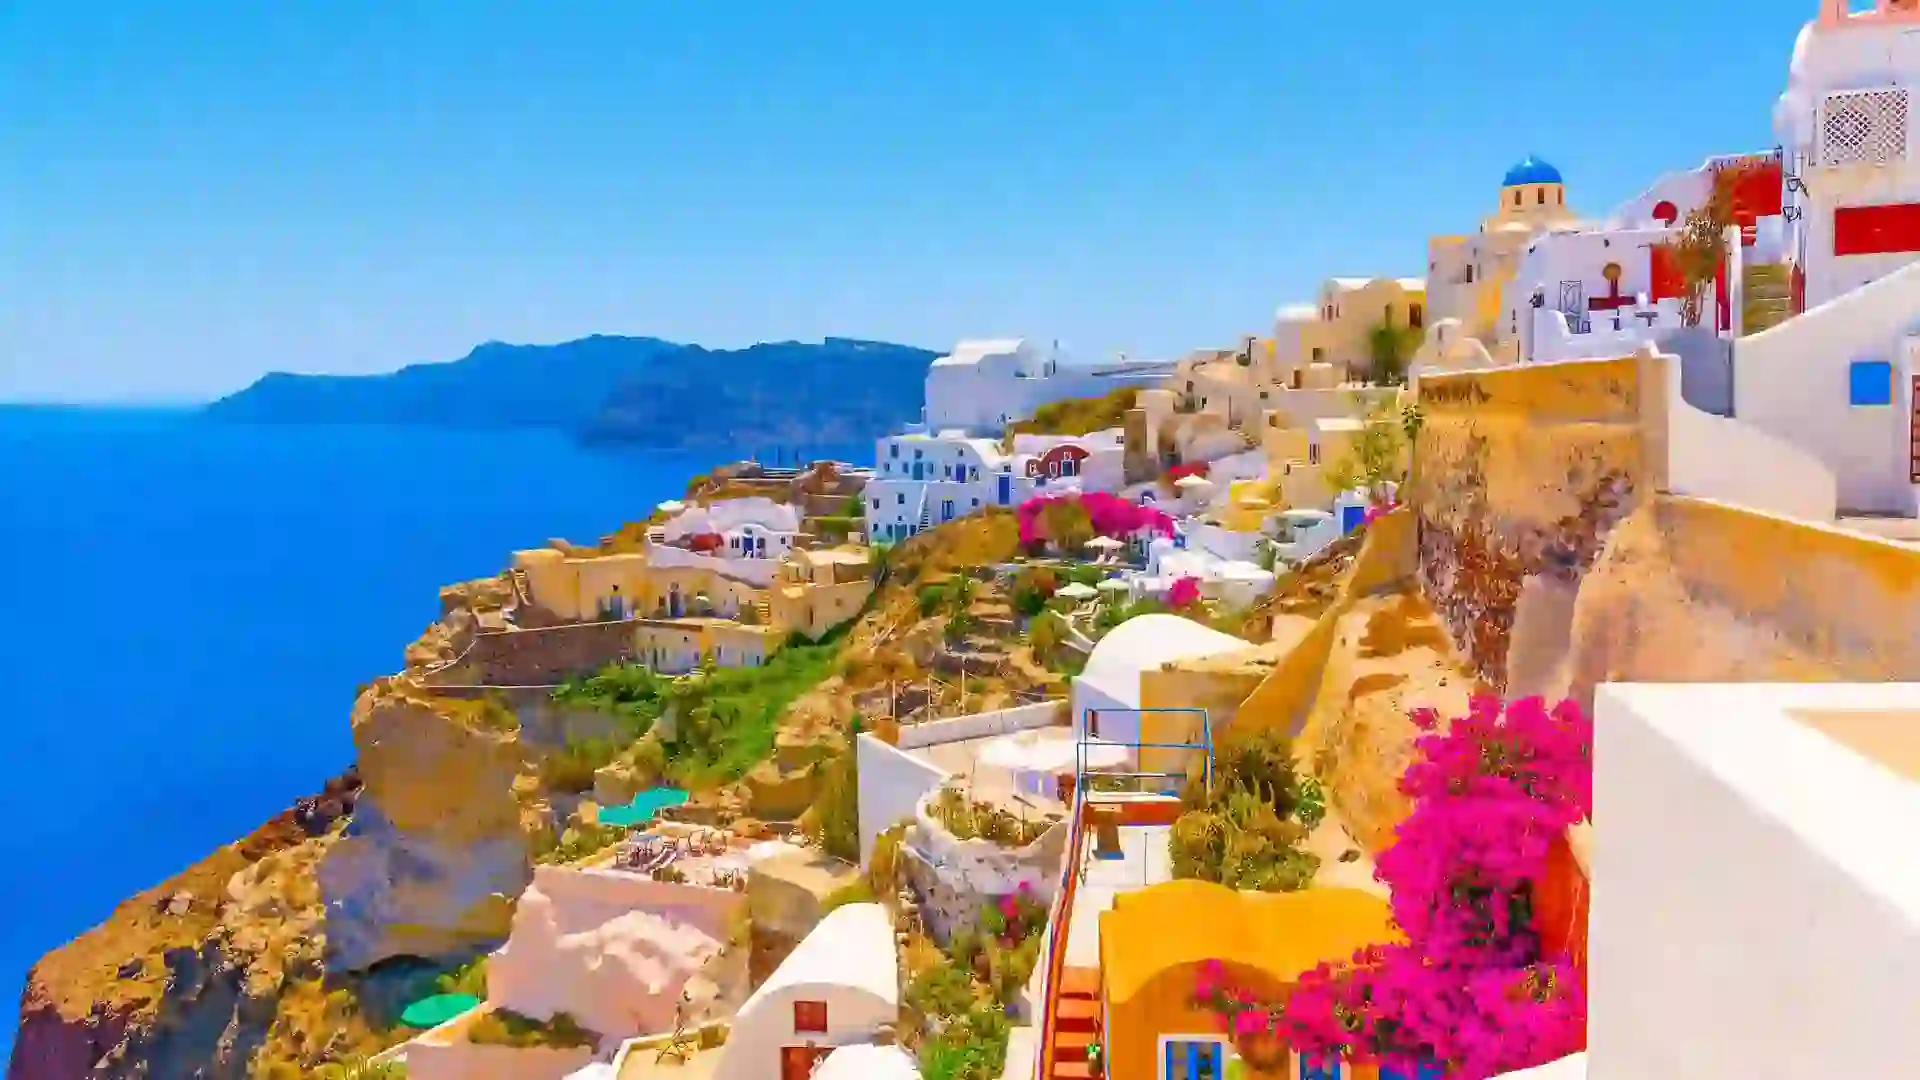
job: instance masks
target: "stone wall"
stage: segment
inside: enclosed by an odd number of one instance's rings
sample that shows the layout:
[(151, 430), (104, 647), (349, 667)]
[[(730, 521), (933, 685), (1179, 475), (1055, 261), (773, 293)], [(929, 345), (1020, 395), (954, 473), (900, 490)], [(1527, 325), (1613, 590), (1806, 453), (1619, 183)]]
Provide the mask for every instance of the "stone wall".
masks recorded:
[(531, 686), (557, 684), (574, 675), (589, 672), (634, 656), (634, 632), (630, 622), (566, 623), (546, 628), (515, 630), (478, 634), (464, 664), (449, 672), (443, 681), (476, 683), (493, 686)]
[(1422, 377), (1417, 390), (1422, 422), (1415, 444), (1415, 469), (1408, 496), (1416, 511), (1420, 584), (1457, 647), (1487, 684), (1504, 691), (1535, 678), (1536, 661), (1512, 651), (1515, 624), (1546, 619), (1564, 625), (1580, 580), (1597, 559), (1613, 526), (1665, 483), (1666, 379), (1657, 357), (1535, 365)]

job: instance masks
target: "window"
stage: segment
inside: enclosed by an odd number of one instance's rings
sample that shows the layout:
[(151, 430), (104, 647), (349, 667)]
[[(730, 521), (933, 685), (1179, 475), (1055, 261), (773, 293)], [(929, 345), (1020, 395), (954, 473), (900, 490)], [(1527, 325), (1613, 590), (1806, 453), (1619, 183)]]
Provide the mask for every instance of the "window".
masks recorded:
[(1170, 1037), (1163, 1040), (1161, 1075), (1165, 1080), (1224, 1080), (1226, 1059), (1224, 1043), (1217, 1038), (1194, 1037)]
[(1546, 188), (1542, 187), (1536, 190), (1536, 205), (1545, 205), (1546, 201)]
[(1516, 189), (1513, 194), (1513, 204), (1516, 208), (1522, 206), (1522, 191)]
[(1853, 406), (1884, 406), (1892, 404), (1892, 366), (1888, 361), (1854, 361), (1849, 368), (1849, 403)]
[(904, 505), (904, 492), (896, 493), (896, 505)]
[(1409, 306), (1409, 327), (1416, 329), (1423, 329), (1424, 315), (1423, 304), (1415, 303)]
[(1320, 462), (1320, 446), (1316, 443), (1309, 445), (1308, 452), (1308, 465), (1318, 465)]
[(898, 458), (900, 448), (898, 443), (889, 444), (890, 457), (894, 458)]
[(1475, 277), (1475, 267), (1470, 263), (1466, 268), (1465, 283), (1472, 284)]
[(881, 505), (881, 500), (877, 497), (872, 500), (872, 509), (879, 510)]
[(975, 496), (971, 501), (973, 507), (978, 509), (981, 505), (981, 499)]
[(826, 1002), (798, 1000), (794, 1002), (794, 1029), (796, 1033), (825, 1033), (828, 1029), (828, 1017)]
[[(1291, 374), (1291, 388), (1297, 390), (1301, 388), (1302, 384), (1302, 373), (1296, 368)], [(1317, 360), (1317, 354), (1319, 350), (1315, 350)]]
[(1383, 316), (1383, 323), (1390, 328), (1394, 323), (1394, 309), (1393, 304), (1389, 303), (1384, 305)]
[(954, 515), (954, 499), (944, 499), (942, 503), (942, 521), (949, 521), (953, 519)]
[(1317, 363), (1323, 361), (1325, 349), (1321, 347), (1314, 347), (1311, 351), (1311, 361)]
[(968, 480), (976, 483), (979, 479), (979, 468), (976, 466), (968, 466)]

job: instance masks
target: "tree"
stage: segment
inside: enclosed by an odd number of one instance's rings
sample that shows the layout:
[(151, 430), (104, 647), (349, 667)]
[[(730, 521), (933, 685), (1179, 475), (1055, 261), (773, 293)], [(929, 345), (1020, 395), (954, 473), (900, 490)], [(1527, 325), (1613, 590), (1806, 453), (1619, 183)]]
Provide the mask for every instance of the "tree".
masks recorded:
[(1708, 196), (1703, 204), (1690, 210), (1680, 224), (1675, 238), (1664, 245), (1682, 284), (1682, 318), (1687, 326), (1699, 326), (1705, 310), (1706, 289), (1720, 273), (1726, 254), (1726, 230), (1741, 218), (1740, 194), (1761, 163), (1737, 162), (1714, 167)]
[(1095, 535), (1089, 513), (1079, 500), (1069, 499), (1059, 499), (1048, 503), (1041, 511), (1041, 523), (1047, 539), (1063, 552), (1077, 551)]
[(1404, 384), (1407, 368), (1422, 341), (1422, 331), (1410, 326), (1398, 326), (1390, 322), (1383, 322), (1371, 327), (1368, 336), (1368, 346), (1370, 357), (1370, 380), (1377, 385), (1389, 386)]
[(1388, 400), (1380, 400), (1367, 410), (1360, 430), (1354, 437), (1346, 453), (1328, 468), (1325, 475), (1328, 485), (1339, 492), (1362, 486), (1374, 501), (1384, 498), (1386, 484), (1404, 482), (1410, 446), (1410, 432), (1418, 429)]

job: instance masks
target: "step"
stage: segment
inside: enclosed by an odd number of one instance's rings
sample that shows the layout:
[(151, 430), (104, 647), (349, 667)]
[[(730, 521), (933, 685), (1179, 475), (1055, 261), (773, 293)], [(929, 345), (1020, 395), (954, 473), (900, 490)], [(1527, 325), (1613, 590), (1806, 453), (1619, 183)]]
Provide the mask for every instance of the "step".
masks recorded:
[(1091, 1065), (1083, 1059), (1079, 1060), (1067, 1059), (1069, 1060), (1056, 1060), (1051, 1071), (1052, 1080), (1092, 1080), (1093, 1075)]
[(1100, 1020), (1100, 1006), (1098, 1002), (1087, 998), (1062, 998), (1055, 1004), (1055, 1033), (1097, 1030)]
[(1077, 967), (1063, 967), (1058, 992), (1061, 997), (1075, 997), (1098, 998), (1101, 991), (1101, 981), (1099, 968)]
[(1085, 1057), (1088, 1046), (1098, 1041), (1098, 1032), (1089, 1030), (1082, 1031), (1056, 1031), (1054, 1038), (1057, 1060), (1072, 1060)]

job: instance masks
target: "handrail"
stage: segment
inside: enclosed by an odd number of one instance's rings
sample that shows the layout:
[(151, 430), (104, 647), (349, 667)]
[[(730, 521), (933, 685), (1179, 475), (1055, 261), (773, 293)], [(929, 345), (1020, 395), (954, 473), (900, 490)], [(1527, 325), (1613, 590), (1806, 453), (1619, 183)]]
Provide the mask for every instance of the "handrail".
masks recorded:
[(1070, 826), (1061, 870), (1062, 878), (1050, 919), (1047, 964), (1042, 988), (1041, 1019), (1035, 1080), (1050, 1080), (1055, 1059), (1054, 1036), (1058, 1021), (1057, 1012), (1060, 985), (1063, 978), (1075, 888), (1080, 876), (1077, 872), (1083, 835), (1086, 798), (1083, 785), (1076, 783)]

